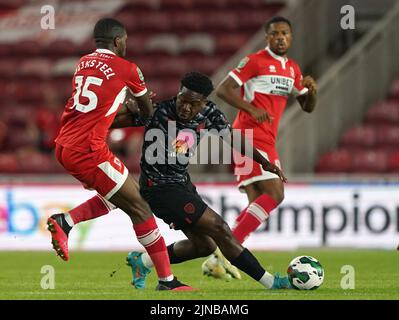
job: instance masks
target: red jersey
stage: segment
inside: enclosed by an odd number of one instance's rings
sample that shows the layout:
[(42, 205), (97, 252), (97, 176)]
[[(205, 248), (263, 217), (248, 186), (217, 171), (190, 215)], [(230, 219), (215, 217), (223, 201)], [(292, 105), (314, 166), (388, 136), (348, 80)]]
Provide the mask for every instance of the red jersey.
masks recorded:
[(248, 113), (240, 110), (233, 124), (233, 129), (253, 129), (254, 145), (257, 148), (264, 149), (271, 145), (274, 145), (276, 140), (279, 122), (286, 106), (289, 95), (293, 94), (296, 96), (307, 93), (308, 89), (301, 85), (302, 75), (299, 67), (295, 61), (276, 55), (268, 47), (256, 53), (249, 55), (241, 61), (238, 67), (228, 74), (241, 86), (241, 97), (246, 101), (258, 108), (265, 109), (273, 119), (271, 125), (266, 121), (260, 124)]
[(103, 148), (106, 143), (106, 139), (109, 128), (113, 122), (117, 111), (125, 99), (127, 87), (131, 90), (136, 97), (143, 95), (147, 92), (143, 76), (140, 70), (135, 64), (115, 55), (112, 51), (105, 49), (97, 49), (96, 51), (81, 58), (78, 64), (72, 81), (73, 89), (72, 97), (68, 100), (61, 121), (62, 127), (58, 136), (55, 141), (58, 144), (78, 152), (87, 153)]

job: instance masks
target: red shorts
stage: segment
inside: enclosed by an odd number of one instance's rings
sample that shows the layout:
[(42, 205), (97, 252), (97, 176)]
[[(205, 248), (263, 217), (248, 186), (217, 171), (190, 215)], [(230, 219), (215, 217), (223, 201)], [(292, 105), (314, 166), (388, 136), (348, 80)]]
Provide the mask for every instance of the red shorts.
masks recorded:
[(108, 200), (119, 190), (126, 180), (128, 176), (128, 170), (120, 160), (110, 151), (108, 147), (88, 153), (82, 153), (64, 147), (56, 143), (56, 155), (57, 159), (66, 170), (73, 176), (82, 183), (85, 188), (97, 191), (103, 197)]
[[(264, 171), (260, 164), (256, 162), (249, 158), (239, 155), (235, 154), (235, 167), (234, 174), (237, 176), (238, 186), (241, 191), (246, 186), (258, 181), (265, 180), (275, 179), (279, 179), (279, 176), (275, 174), (268, 171)], [(270, 162), (276, 165), (281, 169), (281, 165), (279, 159), (275, 146), (270, 146), (266, 148), (264, 147), (261, 149), (257, 148), (258, 151)]]

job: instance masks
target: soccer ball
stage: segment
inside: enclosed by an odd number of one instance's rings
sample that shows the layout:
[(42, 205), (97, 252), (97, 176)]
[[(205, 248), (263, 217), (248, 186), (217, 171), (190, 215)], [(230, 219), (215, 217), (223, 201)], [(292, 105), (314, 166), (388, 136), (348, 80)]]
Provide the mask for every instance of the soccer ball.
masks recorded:
[(203, 275), (205, 275), (218, 279), (222, 279), (228, 281), (230, 281), (232, 278), (230, 274), (226, 272), (226, 270), (222, 263), (213, 255), (210, 258), (205, 261), (202, 265), (202, 271)]
[(324, 277), (324, 270), (322, 266), (318, 260), (313, 257), (309, 256), (300, 256), (293, 259), (290, 263), (287, 270), (288, 278), (291, 284), (295, 289), (302, 290), (312, 290), (316, 289), (323, 283)]

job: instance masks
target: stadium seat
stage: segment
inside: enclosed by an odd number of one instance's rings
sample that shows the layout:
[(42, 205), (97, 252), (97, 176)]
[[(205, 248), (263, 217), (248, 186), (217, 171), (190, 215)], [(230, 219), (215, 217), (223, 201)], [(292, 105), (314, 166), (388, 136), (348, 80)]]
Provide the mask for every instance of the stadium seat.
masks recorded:
[(50, 77), (52, 73), (52, 63), (49, 59), (43, 58), (38, 58), (36, 59), (28, 59), (26, 60), (22, 63), (21, 64), (17, 70), (17, 74), (18, 76), (26, 79), (27, 78), (36, 78), (45, 79)]
[(163, 34), (155, 35), (147, 39), (147, 40), (144, 46), (145, 52), (149, 54), (154, 53), (162, 53), (160, 54), (166, 53), (171, 55), (175, 55), (179, 54), (180, 50), (180, 41), (177, 35), (168, 33)]
[(136, 32), (146, 32), (150, 31), (155, 32), (170, 32), (171, 20), (167, 13), (163, 12), (157, 12), (151, 11), (144, 15), (135, 16), (135, 19), (137, 19), (137, 28)]
[(160, 10), (167, 10), (174, 9), (187, 10), (192, 8), (193, 6), (193, 2), (196, 2), (192, 0), (161, 0), (160, 3)]
[(126, 53), (128, 57), (132, 56), (131, 60), (135, 61), (137, 57), (145, 54), (144, 45), (148, 38), (148, 36), (146, 35), (133, 35), (128, 37), (127, 42), (127, 46)]
[(69, 57), (75, 55), (76, 51), (80, 50), (79, 49), (79, 45), (76, 43), (70, 40), (66, 39), (57, 39), (47, 44), (43, 50), (44, 50), (44, 54), (48, 56), (53, 58), (60, 57)]
[(372, 126), (358, 125), (347, 130), (343, 135), (341, 139), (341, 146), (344, 147), (366, 147), (364, 148), (370, 147), (370, 148), (375, 146), (377, 142), (377, 135), (376, 128)]
[(381, 102), (374, 105), (369, 109), (366, 115), (366, 123), (377, 125), (378, 124), (399, 124), (399, 104), (394, 100), (390, 100), (385, 102)]
[(41, 54), (43, 49), (40, 44), (36, 41), (32, 40), (22, 40), (18, 42), (13, 46), (13, 55), (15, 56), (19, 56), (24, 58), (29, 57), (37, 56)]
[(215, 13), (210, 12), (206, 15), (201, 18), (204, 20), (206, 31), (218, 31), (216, 32), (225, 31), (234, 31), (238, 30), (238, 26), (239, 22), (245, 14), (243, 14), (239, 19), (238, 15), (231, 12), (227, 12), (221, 11), (223, 12), (213, 12)]
[(376, 134), (377, 142), (378, 146), (382, 147), (386, 147), (399, 148), (399, 127), (395, 125), (388, 125), (386, 126), (382, 126), (378, 127), (378, 130), (376, 130)]
[(182, 15), (181, 11), (177, 11), (170, 14), (170, 31), (178, 34), (182, 32), (203, 32), (207, 31), (205, 24), (204, 19), (199, 12), (189, 12)]
[(352, 155), (353, 159), (353, 172), (360, 173), (382, 173), (387, 171), (388, 167), (388, 157), (389, 155), (387, 151), (383, 150), (354, 150)]
[(18, 171), (17, 159), (15, 154), (13, 153), (0, 153), (0, 173), (17, 173)]
[(3, 78), (8, 80), (13, 79), (16, 75), (17, 74), (16, 70), (18, 70), (18, 65), (19, 67), (20, 63), (18, 60), (11, 59), (7, 58), (9, 59), (1, 59), (0, 62), (0, 78)]
[(36, 151), (28, 150), (29, 151), (19, 152), (17, 155), (18, 171), (21, 173), (53, 173), (55, 170), (55, 160), (49, 155), (41, 153)]
[(199, 53), (205, 55), (210, 55), (214, 54), (215, 50), (215, 40), (213, 36), (209, 34), (205, 33), (193, 33), (184, 37), (181, 41), (181, 47), (180, 47), (182, 54), (197, 54)]
[(388, 171), (390, 172), (394, 172), (399, 173), (399, 151), (398, 151), (391, 153), (391, 154), (388, 160)]
[(389, 97), (395, 99), (399, 99), (399, 79), (395, 80), (397, 81), (394, 81), (390, 88), (389, 95)]
[(319, 173), (348, 173), (352, 172), (352, 166), (353, 168), (352, 159), (352, 151), (349, 149), (337, 149), (323, 155), (319, 160), (316, 166), (315, 171)]
[(232, 54), (240, 49), (247, 43), (249, 39), (248, 34), (244, 33), (222, 33), (224, 34), (219, 34), (216, 38), (216, 49), (218, 53), (228, 53)]

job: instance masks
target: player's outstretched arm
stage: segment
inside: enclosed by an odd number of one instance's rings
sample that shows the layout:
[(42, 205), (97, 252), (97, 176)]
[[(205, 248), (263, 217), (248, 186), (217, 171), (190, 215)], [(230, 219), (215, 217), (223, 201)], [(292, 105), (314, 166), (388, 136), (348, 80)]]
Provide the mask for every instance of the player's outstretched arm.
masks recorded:
[(246, 112), (256, 119), (256, 121), (261, 122), (267, 121), (271, 123), (273, 119), (266, 111), (267, 110), (257, 108), (248, 102), (242, 99), (238, 93), (237, 89), (239, 88), (239, 85), (232, 77), (228, 76), (216, 87), (216, 95), (227, 103), (234, 107), (238, 109)]
[(301, 107), (304, 111), (309, 113), (313, 112), (316, 106), (317, 98), (317, 86), (315, 81), (311, 76), (307, 76), (303, 79), (302, 84), (304, 87), (308, 88), (308, 92), (305, 94), (298, 97), (297, 98), (298, 102), (300, 103)]

